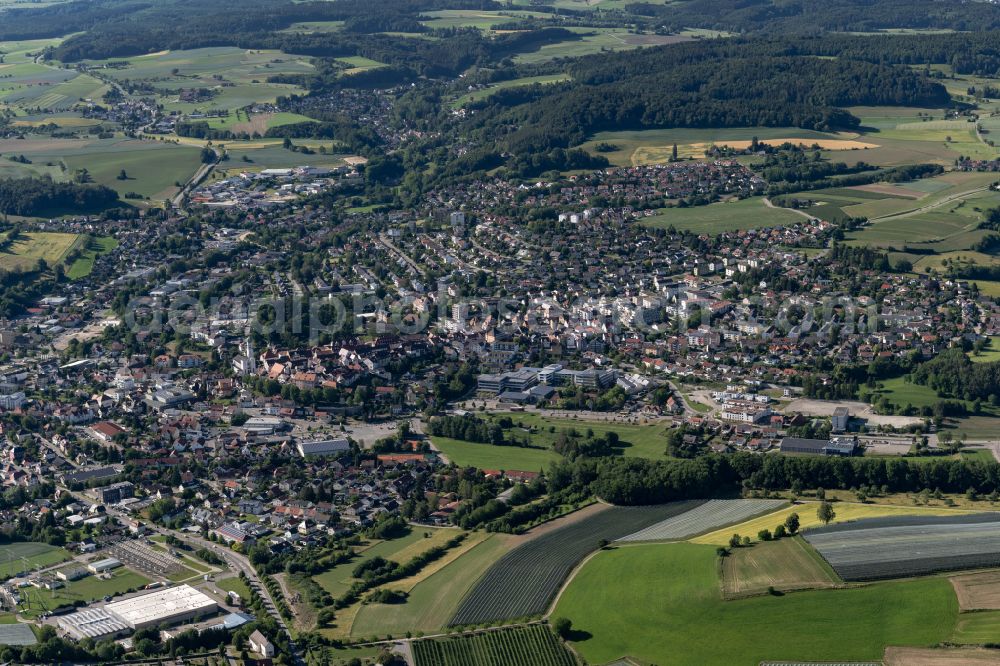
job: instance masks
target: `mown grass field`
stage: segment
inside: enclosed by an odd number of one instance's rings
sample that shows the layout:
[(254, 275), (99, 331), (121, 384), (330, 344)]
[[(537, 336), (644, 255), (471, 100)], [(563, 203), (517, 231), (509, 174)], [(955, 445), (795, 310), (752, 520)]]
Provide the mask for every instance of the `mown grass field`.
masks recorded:
[(701, 206), (663, 209), (660, 214), (643, 220), (644, 225), (656, 228), (666, 228), (673, 227), (680, 231), (687, 230), (699, 233), (715, 234), (742, 229), (766, 227), (785, 226), (805, 222), (806, 218), (796, 212), (782, 208), (771, 208), (766, 206), (762, 198), (756, 197), (737, 201), (722, 202)]
[(215, 586), (222, 590), (227, 592), (231, 591), (236, 593), (244, 600), (248, 600), (250, 596), (250, 588), (237, 576), (236, 576), (215, 581)]
[(432, 437), (433, 444), (454, 464), (464, 467), (476, 467), (482, 469), (530, 471), (534, 472), (546, 470), (550, 464), (561, 457), (550, 449), (531, 448), (508, 446), (499, 446), (464, 441), (441, 437)]
[(785, 538), (776, 541), (760, 542), (748, 547), (734, 549), (729, 556), (722, 559), (722, 587), (724, 594), (731, 597), (756, 595), (765, 593), (771, 588), (781, 591), (828, 588), (842, 584), (838, 576), (811, 546), (800, 537)]
[[(964, 404), (971, 415), (958, 418), (946, 418), (944, 427), (948, 429), (954, 438), (960, 438), (963, 434), (971, 439), (992, 438), (1000, 436), (1000, 408), (994, 407), (986, 402), (981, 403), (979, 414), (973, 414), (973, 403), (957, 399)], [(954, 400), (950, 398), (941, 398), (929, 387), (909, 382), (903, 377), (882, 380), (875, 396), (884, 396), (895, 405), (902, 407), (909, 405), (919, 409), (925, 406), (932, 406), (943, 399)]]
[(79, 235), (70, 233), (42, 232), (22, 233), (8, 246), (0, 251), (0, 268), (7, 270), (34, 270), (39, 259), (43, 260), (51, 267), (63, 262), (64, 258), (74, 247), (80, 237)]
[(0, 546), (0, 580), (6, 579), (25, 571), (48, 567), (70, 559), (71, 555), (67, 550), (44, 543), (32, 542), (16, 542)]
[(97, 257), (113, 250), (118, 246), (117, 240), (112, 237), (97, 237), (92, 239), (88, 247), (82, 249), (82, 255), (71, 264), (66, 270), (66, 276), (72, 280), (83, 278), (90, 274), (92, 270)]
[(960, 613), (951, 641), (958, 644), (969, 644), (974, 645), (995, 644), (1000, 634), (1000, 611), (982, 611), (982, 612)]
[(865, 140), (878, 144), (878, 148), (867, 151), (843, 154), (843, 160), (851, 163), (860, 160), (881, 166), (896, 166), (905, 164), (928, 163), (950, 166), (959, 155), (990, 158), (998, 152), (977, 139), (972, 124), (962, 121), (946, 120), (944, 111), (940, 109), (905, 107), (849, 107), (848, 110), (861, 120), (862, 134)]
[[(312, 140), (296, 140), (294, 144), (307, 146), (317, 152), (308, 155), (283, 148), (280, 140), (264, 140), (229, 142), (225, 144), (230, 157), (229, 161), (223, 162), (212, 174), (225, 174), (245, 171), (254, 172), (270, 168), (291, 168), (304, 165), (333, 167), (343, 165), (343, 154), (334, 154), (334, 145), (330, 142), (323, 142)], [(321, 154), (317, 151), (321, 145), (327, 149), (327, 154)]]
[(528, 438), (533, 448), (502, 446), (467, 442), (432, 436), (433, 443), (455, 464), (490, 469), (535, 471), (547, 469), (549, 464), (561, 457), (551, 448), (562, 431), (575, 431), (580, 437), (587, 437), (588, 433), (598, 437), (610, 432), (616, 433), (619, 438), (618, 452), (623, 456), (656, 459), (665, 459), (667, 425), (654, 423), (637, 424), (555, 418), (527, 412), (519, 413), (496, 414), (484, 417), (495, 419), (506, 417), (513, 421), (514, 426), (507, 434), (520, 441)]
[(561, 596), (553, 615), (570, 619), (580, 638), (571, 644), (589, 663), (605, 663), (629, 655), (644, 663), (679, 664), (718, 664), (754, 666), (762, 661), (844, 661), (879, 660), (886, 645), (932, 646), (951, 637), (959, 608), (950, 584), (944, 578), (882, 583), (856, 588), (797, 592), (792, 594), (723, 601), (719, 594), (718, 563), (714, 547), (690, 544), (623, 546), (596, 554), (577, 574)]

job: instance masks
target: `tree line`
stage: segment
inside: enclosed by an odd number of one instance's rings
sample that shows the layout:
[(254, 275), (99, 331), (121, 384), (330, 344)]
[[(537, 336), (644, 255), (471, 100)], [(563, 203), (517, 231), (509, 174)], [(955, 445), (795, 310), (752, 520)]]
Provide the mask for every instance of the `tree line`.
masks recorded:
[(609, 502), (620, 505), (648, 505), (687, 499), (733, 497), (746, 490), (785, 490), (793, 487), (837, 489), (872, 487), (886, 488), (886, 492), (918, 492), (926, 489), (952, 493), (974, 491), (988, 494), (1000, 488), (1000, 463), (957, 459), (941, 459), (915, 464), (905, 459), (768, 456), (738, 453), (727, 455), (708, 454), (691, 460), (651, 460), (636, 458), (581, 458), (553, 463), (547, 476), (549, 492), (568, 490), (588, 491)]

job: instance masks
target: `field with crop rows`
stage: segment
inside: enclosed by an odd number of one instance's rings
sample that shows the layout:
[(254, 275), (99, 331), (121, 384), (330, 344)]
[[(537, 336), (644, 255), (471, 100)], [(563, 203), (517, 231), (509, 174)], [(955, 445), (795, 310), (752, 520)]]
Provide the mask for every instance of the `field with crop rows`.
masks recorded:
[(463, 600), (451, 621), (450, 625), (466, 625), (529, 616), (543, 613), (572, 569), (588, 554), (598, 548), (601, 540), (613, 540), (632, 533), (698, 506), (699, 500), (649, 507), (614, 507), (588, 518), (545, 534), (507, 553), (491, 567)]
[(682, 540), (729, 525), (734, 524), (765, 513), (776, 510), (787, 503), (782, 500), (752, 499), (748, 500), (711, 500), (683, 514), (665, 520), (657, 524), (617, 540), (624, 542), (674, 540)]
[(944, 571), (1000, 566), (1000, 513), (948, 517), (904, 517), (866, 520), (810, 530), (803, 535), (844, 580), (855, 581), (906, 577)]
[(416, 641), (412, 645), (416, 666), (466, 666), (473, 664), (480, 666), (575, 666), (576, 662), (568, 651), (547, 627), (539, 625), (491, 631), (473, 635)]

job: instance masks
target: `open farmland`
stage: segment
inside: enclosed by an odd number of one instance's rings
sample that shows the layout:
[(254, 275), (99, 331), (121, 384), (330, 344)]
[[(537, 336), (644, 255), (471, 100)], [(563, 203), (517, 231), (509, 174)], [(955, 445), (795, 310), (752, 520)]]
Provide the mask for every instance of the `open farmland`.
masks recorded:
[(574, 666), (577, 662), (549, 629), (542, 624), (523, 627), (509, 628), (474, 634), (416, 641), (412, 645), (416, 666), (467, 666), (473, 664), (477, 666)]
[(812, 548), (799, 537), (788, 537), (777, 540), (757, 543), (750, 547), (737, 548), (722, 560), (722, 587), (724, 595), (729, 598), (766, 593), (771, 588), (782, 591), (836, 587), (841, 582), (833, 571)]
[(784, 595), (765, 595), (726, 601), (720, 596), (719, 561), (715, 547), (676, 543), (671, 544), (631, 544), (600, 552), (586, 562), (561, 595), (552, 616), (570, 618), (576, 636), (570, 645), (590, 664), (607, 664), (626, 655), (641, 664), (716, 664), (730, 666), (757, 666), (762, 662), (833, 662), (878, 661), (887, 645), (930, 647), (950, 639), (959, 612), (949, 581), (939, 577), (878, 583), (840, 589), (807, 590)]
[(856, 137), (856, 134), (846, 135), (787, 127), (764, 128), (751, 128), (679, 128), (650, 130), (610, 131), (598, 133), (579, 147), (592, 153), (598, 153), (597, 146), (604, 144), (614, 149), (607, 152), (601, 152), (613, 165), (620, 166), (638, 165), (658, 163), (670, 158), (673, 144), (678, 144), (678, 156), (704, 158), (704, 148), (697, 149), (693, 146), (705, 146), (750, 141), (756, 136), (760, 140), (773, 140), (786, 137), (794, 137), (804, 142), (830, 141)]
[(621, 542), (682, 540), (729, 525), (741, 522), (755, 516), (776, 510), (787, 503), (782, 500), (749, 499), (751, 500), (711, 500), (680, 515), (669, 518), (655, 525), (618, 539)]
[[(763, 529), (773, 530), (779, 524), (783, 523), (790, 514), (795, 513), (800, 517), (801, 530), (822, 525), (817, 516), (818, 502), (805, 502), (725, 528), (691, 539), (692, 542), (702, 544), (726, 545), (734, 532), (753, 538)], [(834, 505), (836, 512), (836, 523), (870, 518), (900, 516), (958, 516), (969, 515), (969, 512), (943, 507), (900, 506), (884, 504), (869, 504), (838, 502)]]
[(27, 271), (34, 270), (35, 266), (39, 260), (43, 260), (51, 267), (62, 262), (74, 247), (80, 237), (76, 234), (51, 232), (20, 233), (13, 241), (4, 241), (3, 247), (0, 251), (0, 268), (7, 270), (18, 270)]
[(810, 530), (802, 534), (844, 580), (872, 580), (920, 575), (943, 571), (1000, 566), (1000, 513), (949, 517), (905, 517), (874, 519)]
[[(200, 150), (194, 146), (180, 145), (159, 141), (143, 140), (120, 136), (105, 139), (91, 138), (54, 138), (30, 134), (26, 140), (8, 139), (0, 140), (0, 154), (6, 157), (23, 155), (31, 164), (22, 164), (4, 159), (0, 160), (0, 176), (16, 177), (49, 175), (58, 181), (69, 181), (77, 171), (86, 170), (90, 181), (110, 187), (123, 196), (128, 193), (134, 193), (157, 200), (165, 199), (176, 191), (175, 182), (186, 182), (200, 166)], [(126, 180), (118, 179), (123, 168), (126, 172)]]
[(602, 540), (613, 540), (694, 508), (701, 502), (688, 501), (649, 507), (612, 507), (586, 519), (545, 534), (509, 552), (491, 567), (463, 600), (451, 621), (451, 625), (464, 625), (524, 617), (543, 613), (572, 569), (588, 554), (596, 550)]
[(500, 90), (537, 84), (542, 85), (562, 82), (571, 79), (568, 74), (562, 73), (518, 78), (498, 82), (481, 89), (473, 90), (464, 94), (453, 102), (452, 106), (457, 108), (473, 102), (488, 98)]
[(914, 648), (888, 647), (885, 652), (883, 663), (887, 666), (996, 666), (1000, 665), (1000, 651), (983, 649), (955, 648)]
[[(469, 546), (452, 561), (443, 560), (443, 566), (418, 582), (410, 591), (405, 603), (393, 605), (370, 603), (363, 605), (358, 612), (350, 628), (352, 637), (382, 636), (389, 634), (398, 635), (408, 631), (431, 633), (444, 628), (466, 594), (487, 569), (505, 553), (518, 544), (529, 539), (532, 535), (518, 536), (496, 533), (477, 543), (471, 538), (467, 540)], [(391, 589), (400, 589), (400, 583), (393, 583), (386, 586)]]
[(627, 50), (649, 46), (657, 46), (692, 41), (693, 37), (685, 35), (636, 34), (624, 28), (567, 27), (570, 31), (579, 33), (579, 38), (545, 45), (534, 51), (519, 54), (513, 60), (518, 64), (532, 64), (543, 63), (558, 58), (568, 58), (584, 56), (602, 52)]
[(966, 645), (977, 645), (996, 644), (997, 638), (1000, 634), (1000, 611), (984, 611), (982, 612), (964, 612), (959, 615), (954, 634), (951, 642)]

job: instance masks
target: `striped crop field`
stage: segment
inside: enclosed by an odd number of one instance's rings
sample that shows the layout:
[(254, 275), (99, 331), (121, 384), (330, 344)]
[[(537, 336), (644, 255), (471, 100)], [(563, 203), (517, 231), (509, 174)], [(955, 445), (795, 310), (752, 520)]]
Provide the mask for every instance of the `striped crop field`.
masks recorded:
[(684, 513), (668, 519), (617, 540), (621, 542), (682, 540), (733, 524), (739, 523), (754, 517), (777, 510), (788, 503), (783, 500), (751, 499), (741, 500), (711, 500)]
[(582, 520), (544, 534), (510, 551), (494, 563), (463, 599), (450, 622), (452, 626), (478, 624), (543, 614), (572, 569), (590, 553), (598, 550), (602, 541), (612, 541), (685, 512), (699, 505), (702, 501), (688, 501), (663, 505), (642, 507), (613, 507)]
[(416, 666), (530, 666), (575, 666), (576, 661), (548, 627), (541, 625), (531, 625), (437, 639), (415, 641), (412, 645)]

